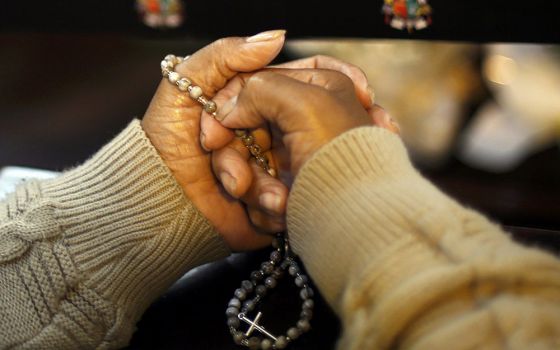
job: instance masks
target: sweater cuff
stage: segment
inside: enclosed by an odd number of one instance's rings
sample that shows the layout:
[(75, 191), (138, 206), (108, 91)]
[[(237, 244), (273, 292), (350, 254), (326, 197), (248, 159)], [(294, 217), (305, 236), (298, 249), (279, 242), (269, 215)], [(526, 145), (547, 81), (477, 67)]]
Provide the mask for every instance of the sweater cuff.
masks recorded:
[(294, 251), (300, 256), (310, 274), (328, 302), (337, 310), (339, 305), (344, 286), (349, 283), (350, 274), (358, 275), (375, 256), (405, 237), (406, 233), (413, 232), (416, 218), (424, 220), (437, 221), (430, 212), (437, 212), (439, 207), (457, 205), (427, 181), (413, 168), (403, 144), (399, 137), (384, 129), (376, 127), (364, 127), (351, 130), (339, 136), (319, 150), (304, 166), (296, 178), (288, 202), (288, 230)]
[(42, 183), (41, 188), (44, 197), (53, 201), (56, 219), (63, 232), (63, 241), (86, 284), (107, 299), (124, 308), (125, 313), (134, 322), (151, 302), (187, 271), (195, 266), (225, 257), (229, 251), (222, 239), (203, 216), (186, 197), (144, 132), (138, 120), (134, 120), (128, 127), (84, 164), (53, 180)]

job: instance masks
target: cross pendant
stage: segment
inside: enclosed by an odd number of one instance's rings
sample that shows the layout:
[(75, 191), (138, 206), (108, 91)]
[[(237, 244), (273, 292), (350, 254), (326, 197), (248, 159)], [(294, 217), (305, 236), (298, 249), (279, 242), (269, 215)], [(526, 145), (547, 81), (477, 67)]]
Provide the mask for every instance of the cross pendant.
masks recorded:
[(258, 324), (258, 322), (263, 314), (259, 311), (254, 320), (250, 320), (250, 319), (246, 317), (244, 313), (240, 313), (238, 316), (239, 319), (250, 325), (250, 326), (246, 333), (245, 334), (247, 337), (251, 335), (254, 330), (256, 330), (262, 334), (266, 335), (267, 336), (273, 340), (276, 341), (276, 337), (270, 333), (263, 327)]

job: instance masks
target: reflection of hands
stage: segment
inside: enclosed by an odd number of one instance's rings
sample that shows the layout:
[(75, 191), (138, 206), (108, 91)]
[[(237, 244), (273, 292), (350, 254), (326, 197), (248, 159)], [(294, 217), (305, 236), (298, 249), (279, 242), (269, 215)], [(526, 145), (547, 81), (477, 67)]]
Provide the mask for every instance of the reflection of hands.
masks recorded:
[[(284, 183), (290, 183), (290, 177), (295, 176), (303, 164), (321, 147), (340, 134), (355, 127), (371, 125), (371, 121), (397, 133), (397, 128), (382, 108), (373, 104), (372, 99), (355, 92), (357, 77), (352, 77), (355, 83), (346, 75), (336, 71), (321, 69), (269, 69), (253, 74), (238, 75), (216, 96), (215, 101), (222, 106), (218, 113), (224, 127), (255, 129), (256, 142), (267, 152), (273, 167), (277, 168)], [(225, 173), (246, 182), (232, 184), (222, 180), (227, 191), (234, 196), (240, 197), (247, 205), (251, 222), (261, 230), (273, 232), (283, 230), (285, 226), (284, 216), (288, 190), (282, 182), (267, 175), (252, 162), (248, 165), (249, 154), (239, 140), (235, 140), (225, 147), (223, 143), (231, 141), (234, 136), (226, 137), (226, 130), (215, 125), (208, 119), (203, 125), (206, 147), (218, 149), (213, 156), (213, 165), (216, 175)], [(362, 72), (355, 67), (345, 64), (354, 70), (355, 75), (366, 79)], [(265, 130), (267, 124), (271, 124), (272, 141)], [(220, 102), (230, 99), (224, 104)]]

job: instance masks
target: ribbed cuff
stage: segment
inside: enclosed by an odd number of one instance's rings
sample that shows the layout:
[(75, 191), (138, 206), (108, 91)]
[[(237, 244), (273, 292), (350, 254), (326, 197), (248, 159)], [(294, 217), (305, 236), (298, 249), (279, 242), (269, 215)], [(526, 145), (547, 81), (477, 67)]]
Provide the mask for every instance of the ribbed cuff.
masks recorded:
[(431, 225), (439, 225), (433, 212), (447, 212), (452, 201), (442, 194), (413, 168), (403, 144), (399, 137), (381, 128), (375, 127), (363, 127), (346, 132), (320, 149), (304, 166), (296, 178), (288, 203), (288, 230), (294, 250), (302, 259), (314, 280), (332, 306), (337, 310), (344, 285), (348, 283), (350, 274), (357, 275), (381, 252), (416, 230), (418, 220), (426, 220)]
[(191, 267), (227, 256), (229, 252), (222, 239), (203, 216), (186, 197), (144, 133), (139, 121), (135, 120), (114, 139), (83, 165), (64, 174), (59, 178), (41, 183), (44, 197), (52, 199), (56, 206), (55, 213), (58, 222), (62, 227), (64, 241), (75, 264), (85, 278), (84, 282), (106, 298), (125, 308), (126, 315), (135, 321), (153, 300)]

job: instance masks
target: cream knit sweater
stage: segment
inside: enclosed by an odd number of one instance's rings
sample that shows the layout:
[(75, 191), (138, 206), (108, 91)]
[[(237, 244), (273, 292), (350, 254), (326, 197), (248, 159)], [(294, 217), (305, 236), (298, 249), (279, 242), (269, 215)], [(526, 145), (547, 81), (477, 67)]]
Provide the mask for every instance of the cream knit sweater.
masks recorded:
[[(549, 254), (515, 244), (500, 228), (445, 196), (412, 168), (400, 139), (383, 129), (369, 127), (350, 130), (321, 149), (301, 170), (292, 189), (288, 206), (288, 229), (295, 251), (300, 255), (322, 294), (343, 320), (344, 330), (339, 349), (471, 349), (490, 348), (527, 349), (560, 349), (560, 262)], [(229, 252), (223, 241), (182, 192), (136, 121), (83, 165), (53, 180), (23, 184), (0, 205), (0, 349), (38, 349), (117, 348), (126, 345), (140, 316), (150, 303), (191, 267), (227, 256)]]

